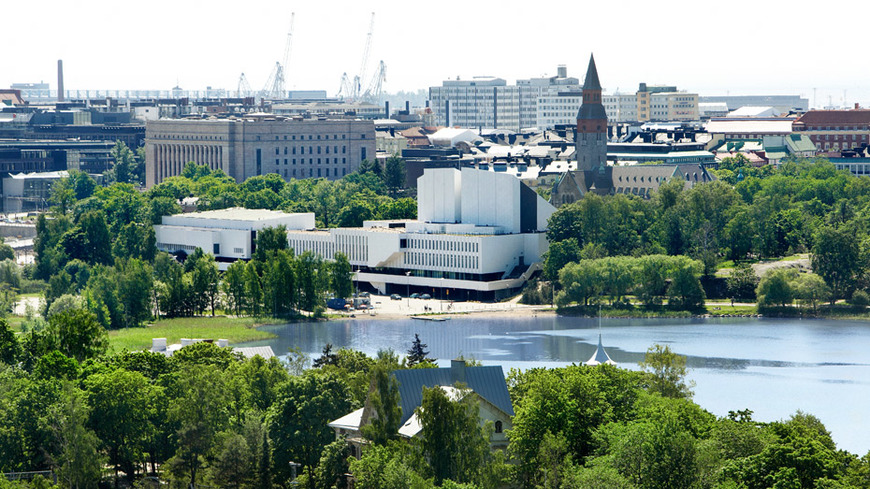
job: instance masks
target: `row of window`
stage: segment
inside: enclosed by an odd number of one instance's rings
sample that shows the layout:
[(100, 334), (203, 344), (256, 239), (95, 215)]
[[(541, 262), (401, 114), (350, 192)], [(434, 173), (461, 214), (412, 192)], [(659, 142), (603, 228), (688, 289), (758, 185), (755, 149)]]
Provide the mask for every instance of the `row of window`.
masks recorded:
[[(323, 160), (325, 160), (325, 164), (330, 164), (330, 158), (316, 158), (316, 164), (321, 165)], [(283, 162), (284, 165), (288, 165), (288, 161), (292, 161), (292, 165), (297, 165), (297, 159), (295, 158), (289, 159), (284, 157)], [(280, 166), (281, 162), (281, 158), (275, 158), (275, 166)], [(299, 164), (305, 164), (307, 159), (303, 158), (299, 158), (298, 160)], [(313, 165), (315, 158), (308, 158), (308, 164)], [(332, 158), (332, 164), (338, 164), (338, 158)], [(346, 164), (346, 158), (342, 157), (341, 160), (341, 164)]]
[(405, 258), (406, 266), (414, 266), (437, 267), (467, 269), (478, 269), (479, 257), (475, 255), (465, 255), (439, 254), (416, 252), (410, 252), (405, 254)]
[[(297, 146), (289, 147), (285, 146), (283, 149), (283, 155), (292, 154), (297, 154)], [(316, 154), (320, 154), (323, 152), (326, 154), (330, 154), (330, 146), (316, 146)], [(299, 154), (306, 154), (306, 146), (298, 146)], [(315, 146), (308, 146), (308, 154), (315, 154)], [(339, 153), (339, 146), (332, 146), (332, 151), (335, 155)], [(281, 154), (281, 147), (275, 147), (275, 154), (277, 155)], [(341, 153), (346, 154), (347, 147), (344, 144), (341, 148)]]
[(474, 253), (478, 252), (478, 247), (479, 243), (474, 241), (435, 240), (431, 239), (415, 238), (409, 238), (409, 248), (418, 249), (444, 251), (449, 251), (470, 252)]
[(187, 140), (224, 140), (223, 136), (210, 135), (192, 134), (156, 134), (152, 137), (155, 139), (164, 139)]
[[(290, 178), (313, 178), (315, 175), (315, 169), (311, 168), (306, 169), (293, 170), (283, 169), (282, 171), (276, 170), (276, 173), (282, 174), (285, 179)], [(320, 169), (322, 168), (316, 168), (316, 177), (326, 177), (326, 178), (343, 176), (347, 176), (347, 168), (335, 169), (331, 172), (331, 168)]]

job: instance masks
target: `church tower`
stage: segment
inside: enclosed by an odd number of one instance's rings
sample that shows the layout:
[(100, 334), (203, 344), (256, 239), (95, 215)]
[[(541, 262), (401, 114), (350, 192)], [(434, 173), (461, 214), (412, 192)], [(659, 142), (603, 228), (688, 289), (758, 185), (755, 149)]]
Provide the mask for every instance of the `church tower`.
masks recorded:
[(607, 119), (606, 112), (602, 103), (602, 90), (593, 56), (591, 54), (582, 91), (582, 103), (577, 116), (577, 121), (575, 141), (575, 154), (577, 162), (577, 171), (596, 171), (603, 174), (606, 170), (607, 140)]

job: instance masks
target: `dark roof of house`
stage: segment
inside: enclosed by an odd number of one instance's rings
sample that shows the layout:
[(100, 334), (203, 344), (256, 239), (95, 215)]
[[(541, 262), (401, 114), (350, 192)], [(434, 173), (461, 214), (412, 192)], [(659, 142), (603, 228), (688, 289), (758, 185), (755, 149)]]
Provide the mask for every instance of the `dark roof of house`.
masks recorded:
[(401, 399), (402, 417), (400, 424), (404, 424), (414, 413), (415, 409), (421, 405), (423, 387), (448, 386), (461, 382), (484, 399), (512, 417), (514, 413), (503, 371), (500, 366), (466, 366), (464, 361), (453, 360), (450, 368), (437, 368), (398, 370), (393, 372), (399, 383), (399, 390)]
[(816, 125), (817, 124), (866, 124), (870, 123), (870, 109), (857, 109), (853, 110), (811, 110), (802, 115), (795, 123), (800, 123)]

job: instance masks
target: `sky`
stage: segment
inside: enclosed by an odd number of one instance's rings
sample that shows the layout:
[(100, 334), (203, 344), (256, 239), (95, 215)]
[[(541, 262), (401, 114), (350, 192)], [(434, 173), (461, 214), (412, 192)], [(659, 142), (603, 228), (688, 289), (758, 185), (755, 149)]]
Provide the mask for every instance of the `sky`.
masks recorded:
[(682, 4), (627, 0), (621, 2), (478, 0), (405, 1), (325, 0), (286, 1), (256, 0), (149, 0), (143, 3), (112, 0), (34, 0), (19, 4), (2, 25), (5, 50), (0, 63), (0, 87), (44, 81), (56, 88), (56, 61), (63, 58), (66, 89), (170, 89), (178, 84), (182, 89), (203, 90), (208, 86), (236, 91), (240, 74), (244, 72), (253, 90), (262, 89), (276, 62), (283, 59), (291, 17), (295, 13), (287, 89), (339, 91), (342, 73), (359, 74), (371, 16), (375, 14), (366, 78), (373, 76), (380, 59), (386, 64), (385, 92), (412, 91), (438, 85), (445, 79), (497, 76), (514, 83), (515, 79), (555, 75), (558, 64), (566, 64), (570, 76), (583, 77), (590, 53), (594, 53), (604, 91), (634, 92), (640, 83), (676, 85), (679, 89), (704, 95), (787, 94), (806, 96), (812, 106), (855, 104), (870, 106), (870, 69), (866, 64), (866, 38), (861, 27), (850, 20), (864, 18), (870, 9), (864, 2), (841, 0), (811, 1), (734, 0), (716, 3), (687, 2)]

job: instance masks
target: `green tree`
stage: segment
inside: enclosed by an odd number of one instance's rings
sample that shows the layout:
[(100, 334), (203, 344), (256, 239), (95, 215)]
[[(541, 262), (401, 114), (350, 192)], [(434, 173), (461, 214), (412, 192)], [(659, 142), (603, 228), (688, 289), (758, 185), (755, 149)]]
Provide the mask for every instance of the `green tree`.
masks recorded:
[(814, 238), (814, 245), (812, 251), (812, 265), (814, 272), (821, 276), (831, 289), (831, 303), (840, 298), (845, 298), (854, 287), (857, 277), (861, 275), (866, 267), (865, 261), (861, 255), (858, 242), (855, 238), (855, 232), (845, 227), (835, 228), (828, 226), (823, 226), (817, 232)]
[(295, 293), (297, 289), (295, 281), (294, 258), (290, 250), (281, 250), (272, 254), (271, 258), (263, 266), (263, 282), (264, 305), (273, 317), (281, 317), (292, 313), (296, 300)]
[(669, 306), (675, 309), (682, 310), (696, 310), (703, 309), (706, 296), (694, 269), (691, 262), (678, 267), (674, 273), (671, 284), (668, 289)]
[(192, 293), (196, 301), (199, 315), (203, 313), (205, 307), (209, 307), (211, 311), (211, 315), (215, 316), (215, 308), (217, 303), (219, 290), (219, 275), (218, 266), (213, 255), (206, 254), (195, 262), (191, 272)]
[(794, 269), (786, 268), (775, 268), (767, 271), (761, 278), (756, 291), (759, 306), (770, 306), (777, 305), (785, 307), (793, 302), (794, 298), (794, 292), (793, 283), (798, 273)]
[(407, 357), (406, 359), (408, 367), (414, 367), (415, 365), (422, 364), (434, 363), (435, 360), (428, 357), (429, 352), (426, 349), (428, 345), (424, 344), (419, 338), (419, 334), (415, 333), (415, 338), (410, 349), (407, 352)]
[(345, 253), (337, 252), (334, 257), (334, 261), (330, 264), (330, 282), (331, 288), (336, 297), (345, 298), (350, 297), (353, 289), (352, 278), (352, 268)]
[(691, 398), (693, 382), (686, 383), (685, 378), (688, 372), (686, 365), (686, 357), (672, 352), (669, 346), (665, 345), (655, 344), (647, 350), (644, 361), (639, 364), (642, 370), (649, 374), (649, 390), (664, 397), (677, 398)]
[(287, 229), (283, 224), (276, 227), (266, 227), (258, 231), (256, 239), (254, 258), (259, 261), (265, 261), (279, 251), (288, 249)]
[(53, 461), (58, 477), (65, 487), (72, 489), (85, 489), (96, 488), (101, 475), (104, 458), (98, 450), (99, 440), (93, 431), (86, 427), (89, 411), (80, 391), (70, 383), (64, 383), (61, 403), (52, 406), (50, 415), (59, 452)]
[(53, 315), (48, 322), (47, 332), (53, 339), (59, 350), (66, 355), (79, 361), (95, 357), (105, 352), (108, 347), (108, 336), (105, 330), (97, 321), (95, 315), (88, 311), (80, 309), (73, 309)]
[(569, 263), (579, 261), (580, 255), (580, 250), (575, 239), (570, 238), (563, 240), (550, 243), (549, 248), (544, 257), (544, 276), (553, 281), (558, 280), (559, 276), (559, 271)]
[(755, 272), (749, 264), (745, 263), (739, 263), (731, 271), (727, 280), (727, 286), (729, 294), (734, 300), (743, 301), (751, 301), (755, 299), (755, 291), (758, 284), (759, 280)]
[(177, 477), (187, 479), (190, 486), (195, 486), (200, 476), (199, 472), (206, 456), (212, 449), (216, 437), (228, 424), (229, 398), (224, 377), (218, 367), (210, 365), (190, 365), (183, 370), (178, 381), (179, 395), (170, 407), (169, 416), (179, 427), (177, 433), (178, 449), (174, 457), (168, 461), (169, 471)]
[(421, 449), (431, 468), (437, 485), (448, 479), (457, 482), (476, 482), (480, 480), (481, 471), (487, 461), (490, 449), (489, 444), (489, 433), (486, 427), (480, 427), (479, 408), (476, 394), (460, 388), (456, 396), (458, 400), (451, 400), (440, 386), (430, 388), (424, 387), (421, 404), (416, 413), (422, 426)]
[(243, 435), (235, 433), (229, 433), (225, 437), (214, 460), (212, 468), (212, 477), (220, 486), (237, 489), (241, 487), (247, 487), (253, 479), (254, 473), (254, 467), (250, 458), (251, 448)]
[(398, 432), (402, 415), (401, 402), (398, 382), (387, 364), (381, 362), (375, 366), (371, 374), (371, 382), (368, 400), (372, 409), (372, 413), (368, 424), (362, 427), (362, 434), (374, 444), (383, 445), (389, 441), (398, 439)]
[(139, 183), (138, 181), (134, 181), (135, 177), (132, 173), (135, 169), (136, 163), (136, 156), (123, 141), (118, 140), (112, 150), (112, 157), (114, 161), (113, 169), (110, 172), (114, 178), (114, 181), (121, 183)]
[(13, 330), (9, 326), (5, 318), (0, 318), (0, 362), (4, 363), (7, 365), (15, 365), (22, 354), (22, 350)]
[(404, 160), (395, 155), (386, 159), (382, 176), (385, 184), (390, 191), (392, 195), (405, 186), (406, 170)]
[(295, 462), (310, 470), (318, 463), (323, 448), (334, 440), (334, 433), (327, 423), (348, 413), (352, 407), (347, 386), (338, 376), (330, 372), (311, 371), (305, 375), (291, 378), (279, 388), (278, 398), (270, 408), (267, 416), (270, 438), (273, 443), (273, 467), (279, 481), (283, 482), (290, 479), (290, 469), (289, 462)]
[(152, 386), (146, 377), (138, 372), (131, 372), (120, 368), (106, 373), (92, 375), (85, 381), (88, 403), (91, 407), (89, 426), (94, 430), (106, 452), (117, 477), (119, 471), (124, 473), (130, 482), (134, 479), (138, 462), (143, 460), (143, 453), (146, 447), (147, 436), (151, 428), (149, 424), (148, 406), (152, 396)]
[(246, 262), (240, 260), (230, 264), (224, 275), (224, 279), (222, 283), (222, 288), (229, 306), (238, 317), (246, 308), (246, 289), (245, 285), (246, 279)]

